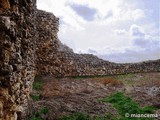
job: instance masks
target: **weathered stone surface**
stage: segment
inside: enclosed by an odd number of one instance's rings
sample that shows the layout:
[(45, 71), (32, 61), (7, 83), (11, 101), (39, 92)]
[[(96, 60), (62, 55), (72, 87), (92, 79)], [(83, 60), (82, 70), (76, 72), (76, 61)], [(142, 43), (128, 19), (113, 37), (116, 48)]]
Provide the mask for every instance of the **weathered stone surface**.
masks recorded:
[(10, 9), (10, 5), (8, 0), (0, 0), (0, 14)]
[(1, 31), (6, 30), (8, 30), (10, 27), (11, 23), (10, 22), (10, 18), (5, 16), (1, 16), (0, 19), (0, 23), (1, 21), (0, 25), (0, 29)]
[[(29, 96), (29, 92), (31, 91), (32, 86), (31, 86), (34, 79), (34, 73), (35, 67), (34, 63), (35, 59), (35, 40), (34, 42), (36, 32), (34, 23), (35, 19), (35, 0), (32, 2), (28, 1), (16, 0), (0, 0), (0, 83), (1, 81), (0, 90), (0, 120), (10, 120), (25, 119), (19, 116), (25, 116), (27, 115), (24, 107), (22, 106), (27, 106), (29, 102), (25, 102), (28, 101)], [(26, 81), (30, 81), (29, 85)], [(31, 35), (27, 34), (30, 33)], [(34, 39), (33, 38), (34, 35)]]
[(26, 119), (30, 111), (28, 110), (31, 105), (29, 101), (29, 96), (32, 89), (32, 84), (36, 73), (37, 74), (52, 74), (55, 76), (89, 76), (102, 75), (121, 74), (141, 72), (160, 72), (160, 60), (144, 62), (140, 63), (132, 64), (118, 64), (102, 60), (97, 57), (93, 55), (83, 54), (78, 54), (74, 53), (72, 49), (61, 43), (57, 35), (59, 23), (59, 19), (52, 14), (41, 10), (36, 10), (36, 0), (0, 0), (0, 120), (15, 120), (19, 119), (21, 120)]

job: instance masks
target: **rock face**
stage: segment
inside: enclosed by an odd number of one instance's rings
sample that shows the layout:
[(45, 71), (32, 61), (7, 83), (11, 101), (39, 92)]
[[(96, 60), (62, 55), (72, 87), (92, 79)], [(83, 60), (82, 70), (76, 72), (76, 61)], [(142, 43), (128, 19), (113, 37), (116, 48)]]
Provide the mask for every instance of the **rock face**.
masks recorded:
[(28, 104), (29, 96), (34, 78), (35, 70), (35, 35), (36, 28), (34, 24), (35, 18), (35, 0), (31, 1), (32, 0), (0, 0), (0, 120), (16, 120), (22, 118), (28, 114), (24, 112), (26, 108), (27, 110)]
[(58, 38), (57, 34), (58, 30), (59, 20), (51, 13), (49, 13), (36, 9), (36, 0), (0, 0), (0, 120), (20, 120), (27, 119), (26, 117), (29, 113), (27, 109), (29, 109), (29, 95), (31, 91), (34, 78), (36, 74), (52, 74), (55, 76), (88, 76), (101, 75), (120, 74), (142, 72), (160, 72), (160, 60), (155, 61), (151, 61), (134, 64), (118, 64), (102, 60), (97, 57), (93, 55), (83, 54), (76, 54), (68, 47), (62, 44)]

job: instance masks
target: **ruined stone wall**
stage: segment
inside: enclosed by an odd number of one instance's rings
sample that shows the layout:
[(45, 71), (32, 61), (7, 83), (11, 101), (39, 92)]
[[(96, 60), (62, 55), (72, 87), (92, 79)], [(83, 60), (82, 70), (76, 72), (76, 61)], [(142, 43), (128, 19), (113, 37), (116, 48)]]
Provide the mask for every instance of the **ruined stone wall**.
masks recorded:
[(160, 60), (154, 61), (145, 62), (134, 64), (116, 64), (111, 62), (105, 61), (93, 55), (83, 54), (77, 54), (72, 51), (73, 50), (61, 43), (57, 36), (59, 21), (53, 14), (36, 9), (36, 0), (0, 0), (0, 120), (20, 120), (27, 119), (26, 115), (30, 113), (29, 106), (29, 95), (31, 91), (34, 78), (36, 73), (37, 75), (48, 74), (52, 74), (55, 76), (90, 76), (101, 75), (120, 74), (140, 72), (160, 72)]
[(34, 22), (35, 20), (34, 16), (34, 12), (36, 7), (35, 0), (0, 0), (0, 120), (15, 120), (19, 119), (22, 120), (24, 115), (25, 116), (26, 116), (25, 109), (27, 109), (28, 105), (29, 96), (31, 89), (32, 83), (34, 79), (35, 69), (35, 43), (36, 35)]
[(55, 71), (59, 65), (59, 64), (55, 63), (59, 60), (58, 59), (55, 55), (56, 55), (59, 47), (59, 42), (57, 34), (58, 30), (58, 27), (59, 23), (58, 18), (56, 18), (53, 14), (49, 13), (39, 10), (37, 10), (36, 15), (36, 22), (38, 39), (37, 40), (36, 52), (37, 58), (36, 62), (37, 68), (37, 74), (52, 73), (56, 73)]
[(37, 41), (37, 46), (36, 53), (38, 57), (36, 58), (38, 58), (36, 62), (37, 68), (37, 74), (52, 74), (56, 76), (93, 76), (102, 75), (123, 74), (130, 73), (145, 72), (156, 72), (160, 71), (160, 60), (155, 61), (151, 61), (133, 64), (118, 64), (102, 60), (95, 56), (90, 54), (79, 54), (73, 53), (72, 49), (66, 46), (61, 43), (57, 36), (58, 28), (58, 19), (51, 13), (47, 13), (43, 11), (38, 10), (37, 13), (36, 19), (37, 23), (37, 30), (39, 37)]

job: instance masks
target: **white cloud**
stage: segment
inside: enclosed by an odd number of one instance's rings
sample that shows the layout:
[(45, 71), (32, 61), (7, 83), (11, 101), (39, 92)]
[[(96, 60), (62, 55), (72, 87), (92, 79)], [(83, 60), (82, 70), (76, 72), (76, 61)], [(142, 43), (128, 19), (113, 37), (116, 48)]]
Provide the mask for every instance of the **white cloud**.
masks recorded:
[(148, 48), (152, 49), (152, 48), (156, 47), (160, 49), (159, 43), (160, 43), (160, 41), (158, 41), (158, 38), (157, 40), (153, 39), (151, 35), (146, 34), (143, 29), (139, 26), (134, 24), (134, 25), (131, 26), (130, 29), (131, 38), (133, 43), (133, 45), (138, 46), (144, 48)]
[(62, 27), (63, 31), (66, 30), (66, 27), (71, 29), (72, 30), (81, 30), (83, 29), (83, 25), (85, 22), (82, 18), (73, 11), (70, 7), (66, 5), (66, 1), (62, 0), (57, 1), (55, 0), (48, 0), (42, 1), (44, 0), (38, 0), (37, 7), (40, 9), (54, 13), (57, 17), (63, 18), (63, 22), (65, 23), (65, 26)]
[(117, 29), (115, 30), (114, 30), (116, 35), (122, 35), (127, 34), (127, 31), (123, 29)]
[(97, 51), (93, 48), (88, 48), (87, 53), (93, 54), (97, 54)]
[(145, 17), (145, 15), (144, 11), (140, 9), (137, 9), (133, 11), (132, 16), (134, 20), (137, 20)]
[(135, 37), (139, 37), (144, 36), (144, 32), (142, 28), (139, 26), (135, 24), (133, 24), (132, 26), (131, 24), (130, 30), (130, 34)]
[(158, 44), (156, 47), (154, 42), (149, 45), (154, 46), (152, 49), (145, 47), (147, 48), (140, 48), (137, 46), (132, 46), (124, 48), (119, 48), (115, 49), (113, 48), (109, 48), (109, 47), (105, 49), (105, 48), (100, 49), (102, 50), (93, 49), (91, 50), (95, 52), (85, 51), (81, 51), (83, 52), (93, 54), (99, 56), (100, 58), (114, 62), (120, 63), (124, 63), (124, 61), (129, 63), (132, 62), (138, 62), (148, 60), (155, 60), (160, 58), (160, 52), (159, 54), (160, 48), (159, 49), (160, 42), (159, 42), (155, 44)]
[(148, 60), (152, 60), (159, 59), (160, 57), (160, 40), (158, 39), (153, 39), (153, 38), (150, 34), (146, 33), (145, 32), (142, 26), (139, 26), (135, 24), (134, 24), (132, 25), (131, 25), (128, 33), (126, 30), (122, 29), (116, 29), (115, 31), (116, 33), (119, 37), (124, 34), (129, 34), (130, 36), (131, 37), (127, 39), (131, 41), (131, 44), (127, 46), (114, 48), (109, 46), (98, 48), (89, 48), (85, 50), (81, 51), (82, 52), (93, 54), (97, 55), (98, 56), (103, 59), (115, 62), (123, 63), (124, 61), (127, 62), (138, 62)]

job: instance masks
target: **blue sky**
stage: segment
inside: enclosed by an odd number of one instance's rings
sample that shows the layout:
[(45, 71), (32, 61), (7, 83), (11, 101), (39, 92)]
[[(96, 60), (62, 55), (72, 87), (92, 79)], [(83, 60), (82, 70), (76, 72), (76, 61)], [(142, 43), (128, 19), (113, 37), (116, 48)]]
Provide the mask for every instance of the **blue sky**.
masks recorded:
[(40, 9), (51, 12), (60, 18), (59, 34), (58, 34), (61, 41), (71, 47), (75, 52), (80, 53), (91, 53), (96, 55), (106, 60), (123, 63), (126, 62), (137, 62), (141, 61), (148, 60), (160, 59), (160, 0), (57, 0), (37, 0), (37, 7)]

